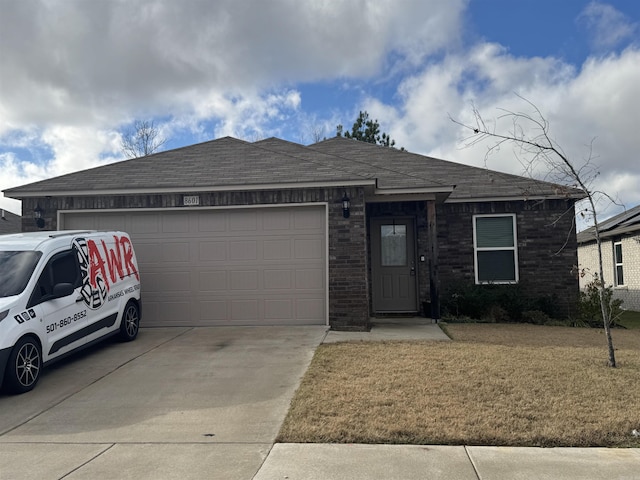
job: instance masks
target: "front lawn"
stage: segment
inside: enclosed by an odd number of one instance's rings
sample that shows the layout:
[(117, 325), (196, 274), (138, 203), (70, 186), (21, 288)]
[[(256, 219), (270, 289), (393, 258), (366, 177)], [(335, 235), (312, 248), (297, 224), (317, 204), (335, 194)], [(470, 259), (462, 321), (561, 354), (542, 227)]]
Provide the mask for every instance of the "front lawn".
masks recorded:
[(545, 446), (640, 446), (640, 439), (630, 433), (640, 428), (640, 330), (614, 329), (613, 336), (619, 369), (607, 368), (606, 344), (602, 330), (528, 325), (478, 324), (457, 324), (446, 327), (454, 342), (355, 342), (321, 345), (296, 394), (277, 440), (285, 442), (386, 443)]
[(640, 329), (640, 312), (633, 311), (627, 310), (623, 312), (621, 316), (617, 321), (619, 324), (629, 329)]

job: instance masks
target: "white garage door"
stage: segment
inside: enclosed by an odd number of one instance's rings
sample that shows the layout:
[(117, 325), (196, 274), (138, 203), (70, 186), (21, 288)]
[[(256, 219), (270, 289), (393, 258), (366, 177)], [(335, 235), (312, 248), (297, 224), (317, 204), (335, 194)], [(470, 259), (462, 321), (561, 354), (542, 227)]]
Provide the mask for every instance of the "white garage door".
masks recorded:
[(61, 216), (62, 229), (121, 229), (131, 235), (137, 255), (142, 282), (143, 326), (178, 326), (327, 324), (326, 258), (326, 215), (324, 206), (297, 206), (242, 209), (117, 212), (63, 212)]

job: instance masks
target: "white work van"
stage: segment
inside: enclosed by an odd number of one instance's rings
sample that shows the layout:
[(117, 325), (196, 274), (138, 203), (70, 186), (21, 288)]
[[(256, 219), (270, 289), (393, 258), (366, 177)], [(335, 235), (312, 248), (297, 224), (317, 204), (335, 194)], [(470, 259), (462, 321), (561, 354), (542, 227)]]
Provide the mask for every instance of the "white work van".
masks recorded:
[(58, 231), (0, 235), (0, 384), (8, 393), (24, 393), (34, 388), (45, 365), (117, 333), (127, 342), (137, 337), (141, 315), (139, 274), (135, 253), (129, 236), (125, 232), (69, 231)]

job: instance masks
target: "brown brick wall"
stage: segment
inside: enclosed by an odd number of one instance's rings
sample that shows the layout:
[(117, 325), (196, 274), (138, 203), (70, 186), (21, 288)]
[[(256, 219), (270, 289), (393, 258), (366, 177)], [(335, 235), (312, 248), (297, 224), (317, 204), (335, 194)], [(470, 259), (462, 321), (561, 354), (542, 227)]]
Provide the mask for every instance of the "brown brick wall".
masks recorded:
[(438, 238), (440, 258), (440, 271), (441, 293), (460, 282), (475, 283), (472, 215), (478, 214), (505, 213), (515, 213), (517, 227), (520, 286), (532, 297), (556, 296), (559, 315), (569, 316), (575, 313), (575, 306), (579, 296), (578, 279), (571, 273), (573, 266), (577, 264), (577, 246), (575, 237), (573, 200), (552, 200), (543, 202), (533, 201), (492, 202), (469, 204), (446, 204), (438, 206)]
[[(195, 192), (200, 198), (200, 206), (223, 206), (326, 202), (329, 206), (329, 319), (331, 328), (362, 330), (369, 328), (369, 291), (367, 281), (367, 253), (364, 196), (363, 188), (345, 188), (239, 192)], [(149, 208), (174, 208), (182, 206), (183, 194), (158, 194), (154, 195), (121, 195), (92, 197), (78, 196), (27, 198), (23, 200), (23, 231), (37, 231), (31, 212), (37, 204), (44, 210), (45, 230), (57, 230), (57, 210)], [(349, 219), (343, 218), (341, 200), (345, 191), (350, 198), (351, 206)]]
[[(577, 262), (575, 234), (571, 229), (574, 221), (572, 201), (555, 200), (543, 202), (527, 201), (474, 203), (470, 204), (439, 204), (437, 210), (440, 291), (442, 295), (452, 285), (462, 282), (474, 283), (472, 220), (473, 214), (502, 213), (516, 213), (517, 223), (520, 283), (533, 296), (558, 295), (560, 311), (568, 315), (572, 313), (578, 297), (578, 280), (569, 272)], [(327, 202), (329, 206), (329, 319), (332, 329), (369, 329), (370, 295), (368, 246), (366, 216), (416, 215), (417, 257), (427, 252), (426, 202), (408, 202), (369, 204), (365, 215), (364, 192), (362, 188), (343, 188), (244, 192), (199, 192), (201, 206), (220, 206)], [(23, 231), (37, 231), (31, 213), (38, 203), (45, 211), (45, 230), (57, 230), (57, 210), (137, 208), (173, 208), (182, 206), (182, 194), (124, 196), (27, 198), (23, 200)], [(428, 261), (417, 263), (420, 305), (429, 299), (429, 265)], [(341, 200), (345, 190), (351, 201), (351, 218), (343, 219)]]

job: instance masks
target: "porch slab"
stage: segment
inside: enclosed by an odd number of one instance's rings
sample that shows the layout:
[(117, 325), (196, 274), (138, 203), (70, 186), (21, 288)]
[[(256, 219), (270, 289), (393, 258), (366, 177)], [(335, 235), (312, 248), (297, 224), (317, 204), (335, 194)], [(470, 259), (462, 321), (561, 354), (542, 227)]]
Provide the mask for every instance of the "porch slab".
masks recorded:
[(371, 319), (372, 328), (369, 332), (359, 331), (338, 331), (330, 330), (326, 336), (322, 343), (334, 343), (350, 341), (388, 341), (411, 340), (448, 341), (452, 340), (442, 331), (439, 325), (428, 319), (421, 317), (399, 319), (375, 318)]

